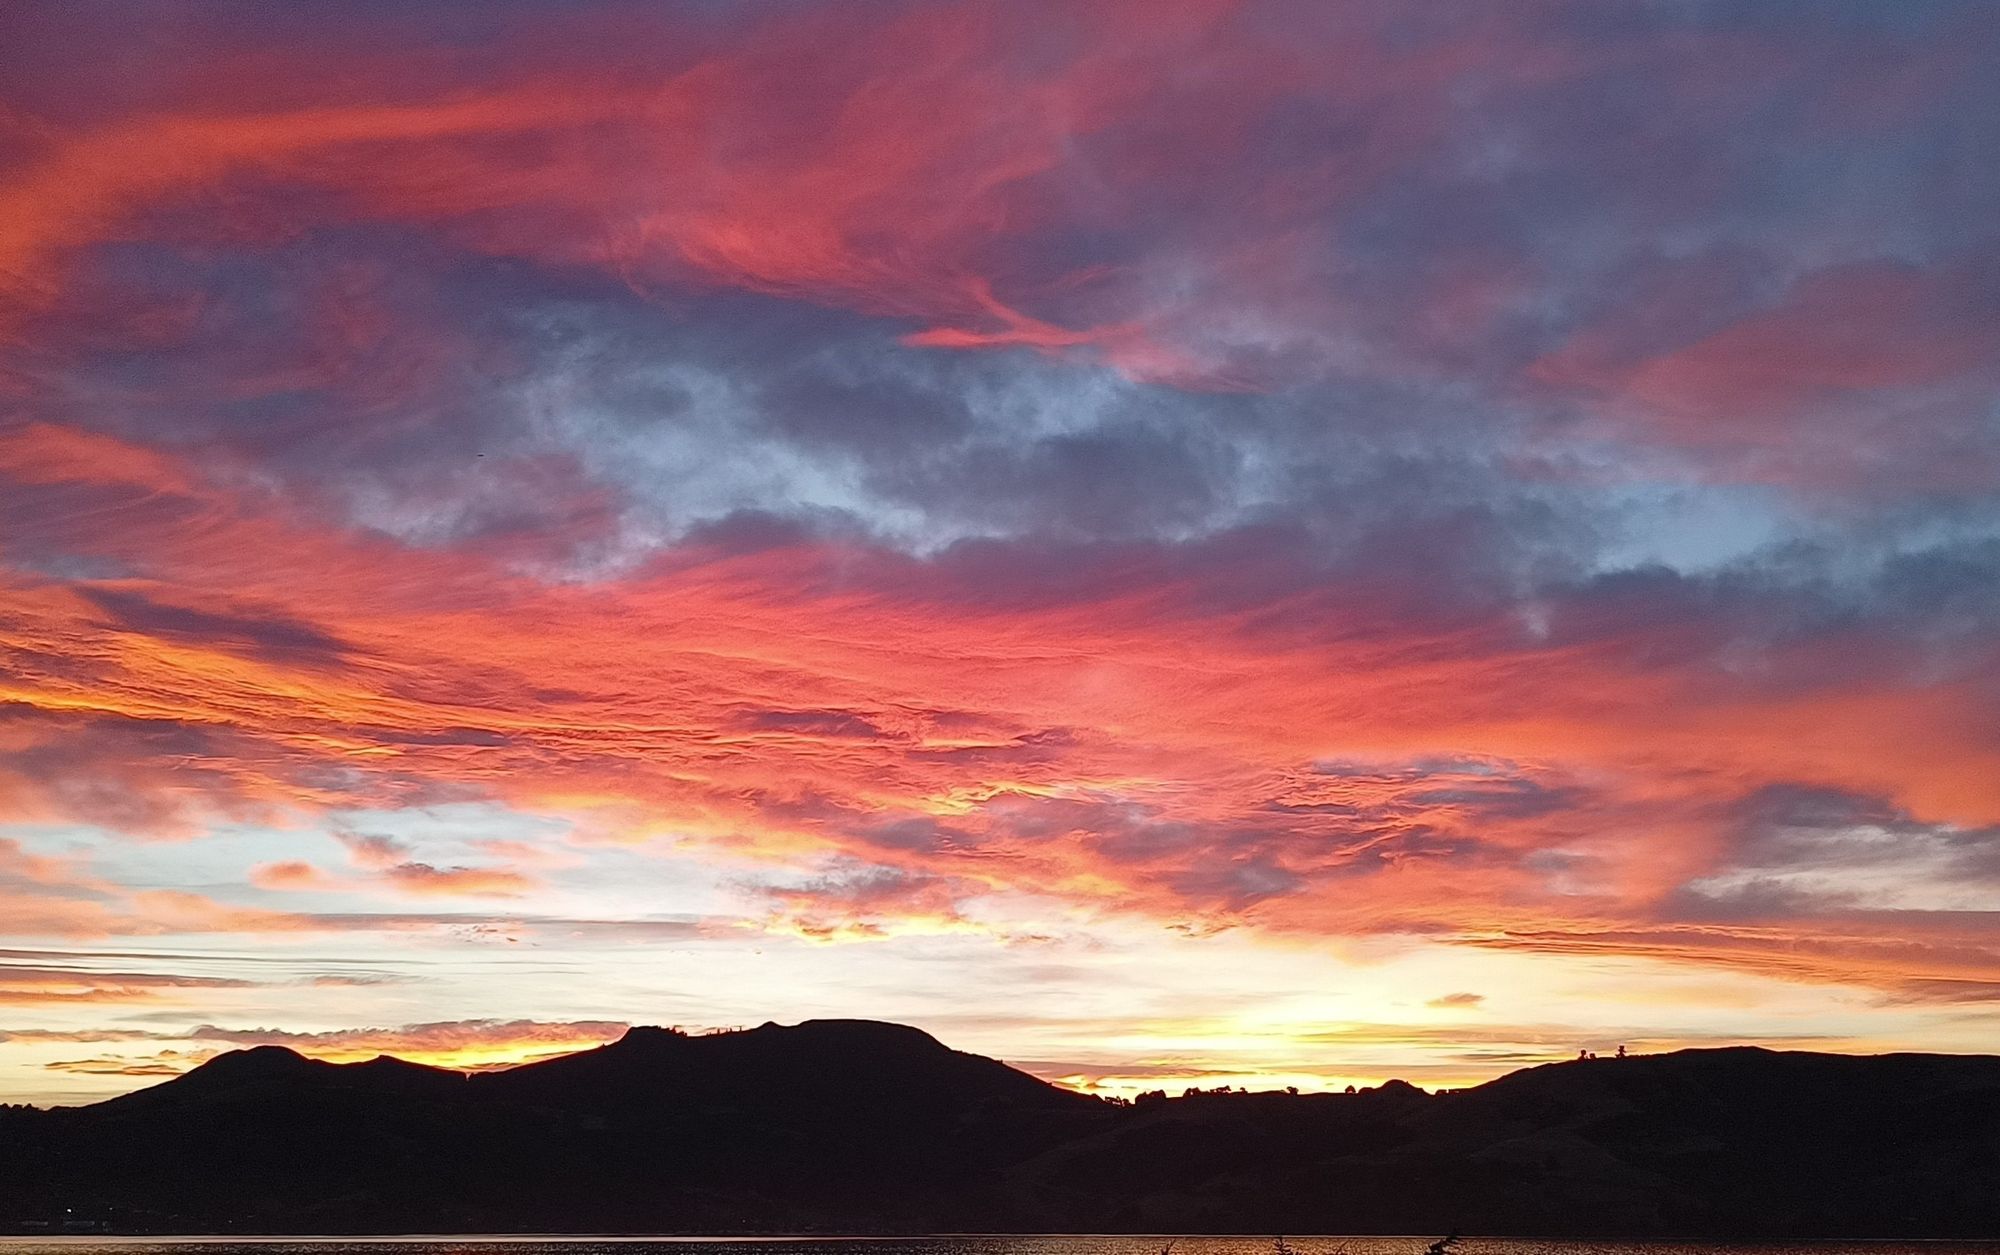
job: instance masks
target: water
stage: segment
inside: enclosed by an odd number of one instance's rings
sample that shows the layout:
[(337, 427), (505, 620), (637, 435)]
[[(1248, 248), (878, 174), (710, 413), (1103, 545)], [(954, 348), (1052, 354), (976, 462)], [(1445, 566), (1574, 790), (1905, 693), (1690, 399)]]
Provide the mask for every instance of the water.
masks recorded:
[[(0, 1255), (645, 1255), (649, 1249), (657, 1255), (1159, 1255), (1171, 1239), (1173, 1255), (1279, 1255), (1270, 1236), (1215, 1237), (1061, 1235), (1057, 1236), (945, 1236), (914, 1238), (523, 1238), (500, 1236), (413, 1238), (252, 1239), (55, 1237), (51, 1238), (0, 1238)], [(1453, 1245), (1453, 1255), (2000, 1255), (2000, 1242), (1914, 1241), (1747, 1244), (1468, 1238)], [(1420, 1255), (1438, 1235), (1402, 1237), (1288, 1237), (1292, 1255)]]

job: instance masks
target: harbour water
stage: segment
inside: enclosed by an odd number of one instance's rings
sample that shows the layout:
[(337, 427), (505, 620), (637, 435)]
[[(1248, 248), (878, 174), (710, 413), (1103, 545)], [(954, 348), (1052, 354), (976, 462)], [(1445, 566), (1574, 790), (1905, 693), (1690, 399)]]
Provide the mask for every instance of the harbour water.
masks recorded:
[[(0, 1255), (646, 1255), (649, 1247), (659, 1255), (1160, 1255), (1170, 1248), (1172, 1255), (1407, 1255), (1421, 1255), (1438, 1236), (1286, 1236), (1282, 1249), (1274, 1236), (1162, 1236), (1069, 1235), (806, 1238), (799, 1237), (673, 1238), (463, 1236), (300, 1239), (42, 1237), (0, 1238)], [(1509, 1238), (1466, 1238), (1452, 1244), (1452, 1255), (2000, 1255), (2000, 1242), (1952, 1241), (1905, 1241), (1735, 1244), (1649, 1241), (1592, 1241)]]

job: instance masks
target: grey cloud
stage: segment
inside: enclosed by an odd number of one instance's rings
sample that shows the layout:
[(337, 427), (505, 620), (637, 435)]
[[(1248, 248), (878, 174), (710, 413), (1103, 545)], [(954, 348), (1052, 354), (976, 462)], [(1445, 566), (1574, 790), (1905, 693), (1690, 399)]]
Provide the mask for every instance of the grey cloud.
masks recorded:
[(253, 612), (237, 607), (196, 607), (175, 605), (128, 590), (84, 584), (75, 586), (77, 593), (113, 617), (112, 626), (123, 630), (170, 639), (197, 642), (208, 647), (237, 648), (253, 655), (293, 663), (332, 663), (352, 660), (358, 651), (334, 634), (271, 609)]

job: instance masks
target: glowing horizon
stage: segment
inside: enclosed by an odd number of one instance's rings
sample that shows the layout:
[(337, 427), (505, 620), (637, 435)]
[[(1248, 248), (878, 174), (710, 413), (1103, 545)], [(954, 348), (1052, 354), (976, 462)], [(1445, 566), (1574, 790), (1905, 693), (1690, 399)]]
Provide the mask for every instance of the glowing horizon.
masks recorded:
[[(193, 1049), (61, 1063), (55, 1069), (73, 1074), (129, 1077), (138, 1088), (171, 1079), (225, 1054), (262, 1047), (278, 1047), (318, 1061), (347, 1066), (388, 1059), (462, 1073), (503, 1071), (613, 1044), (631, 1030), (649, 1026), (608, 1022), (457, 1021), (379, 1029), (294, 1032), (282, 1030), (226, 1030), (210, 1025), (197, 1026), (184, 1035), (162, 1032), (50, 1034), (37, 1040), (93, 1043), (186, 1040), (200, 1044)], [(1153, 1090), (1177, 1096), (1185, 1089), (1293, 1090), (1304, 1093), (1364, 1089), (1407, 1078), (1397, 1069), (1343, 1073), (1255, 1066), (1207, 1067), (1196, 1061), (1141, 1062), (1095, 1068), (1029, 1059), (1009, 1064), (1058, 1087), (1109, 1098), (1133, 1099)], [(1523, 1068), (1568, 1061), (1576, 1056), (1530, 1054), (1496, 1073), (1489, 1068), (1453, 1069), (1420, 1061), (1413, 1065), (1421, 1087), (1433, 1091), (1474, 1086)], [(1357, 1044), (1398, 1046), (1443, 1036), (1401, 1029), (1374, 1035), (1381, 1026), (1351, 1025), (1337, 1030)], [(1633, 1054), (1718, 1046), (1717, 1041), (1658, 1038), (1643, 1040)], [(724, 1036), (750, 1030), (748, 1024), (713, 1027), (661, 1026), (694, 1037)], [(1780, 1039), (1774, 1042), (1730, 1042), (1779, 1050), (1797, 1044)], [(1609, 1057), (1629, 1042), (1591, 1052)], [(1841, 1043), (1815, 1040), (1814, 1049), (1826, 1050)]]
[(87, 1102), (261, 1040), (496, 1065), (596, 1043), (634, 1022), (718, 1026), (836, 1016), (894, 1020), (1079, 1089), (1472, 1082), (1578, 1051), (1742, 1043), (1836, 1050), (1983, 1050), (2000, 1024), (2000, 400), (2000, 13), (1978, 2), (1600, 6), (1556, 0), (1446, 15), (1379, 0), (499, 3), (478, 6), (45, 5), (8, 14), (0, 92), (0, 1101)]

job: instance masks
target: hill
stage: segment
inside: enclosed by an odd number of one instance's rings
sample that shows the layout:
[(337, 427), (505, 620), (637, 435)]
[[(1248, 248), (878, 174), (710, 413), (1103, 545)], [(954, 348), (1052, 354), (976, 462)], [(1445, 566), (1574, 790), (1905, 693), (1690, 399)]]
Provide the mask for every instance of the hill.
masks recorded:
[(985, 1231), (1206, 1232), (1465, 1232), (1592, 1236), (1995, 1236), (2000, 1223), (2000, 1059), (1982, 1056), (1838, 1056), (1731, 1049), (1540, 1066), (1467, 1091), (1433, 1095), (1397, 1082), (1353, 1095), (1200, 1094), (1121, 1107), (1056, 1088), (993, 1060), (953, 1051), (917, 1029), (864, 1021), (814, 1021), (703, 1037), (635, 1028), (619, 1043), (507, 1071), (468, 1076), (388, 1059), (335, 1066), (271, 1046), (224, 1055), (177, 1079), (88, 1108), (0, 1112), (0, 1224), (74, 1211), (132, 1232), (850, 1232)]

